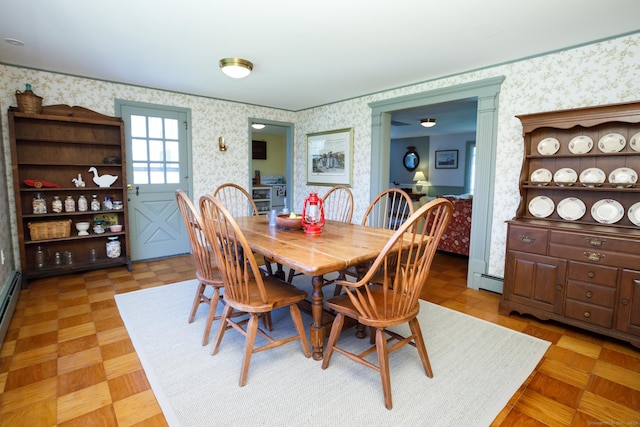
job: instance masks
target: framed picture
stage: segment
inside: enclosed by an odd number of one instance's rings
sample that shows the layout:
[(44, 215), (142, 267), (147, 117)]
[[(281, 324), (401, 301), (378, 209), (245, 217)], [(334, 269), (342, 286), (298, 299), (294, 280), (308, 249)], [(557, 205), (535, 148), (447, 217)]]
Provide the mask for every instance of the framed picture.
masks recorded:
[(458, 169), (458, 150), (436, 150), (435, 153), (435, 169)]
[(325, 185), (329, 186), (338, 185), (352, 186), (352, 182), (353, 128), (344, 129), (315, 133), (307, 134), (307, 185)]
[(262, 141), (254, 140), (252, 142), (252, 159), (257, 159), (266, 160), (267, 158), (267, 152), (266, 141)]

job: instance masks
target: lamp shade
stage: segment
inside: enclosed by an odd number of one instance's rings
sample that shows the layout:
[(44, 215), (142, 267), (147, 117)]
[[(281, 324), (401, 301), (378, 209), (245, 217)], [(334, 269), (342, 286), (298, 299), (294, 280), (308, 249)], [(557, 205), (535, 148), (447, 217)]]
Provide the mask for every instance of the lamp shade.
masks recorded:
[(418, 171), (414, 174), (413, 181), (419, 182), (422, 181), (426, 181), (426, 177), (423, 171)]
[(249, 75), (253, 68), (253, 64), (249, 61), (244, 59), (238, 58), (224, 58), (219, 61), (219, 65), (222, 71), (228, 76), (232, 78), (243, 78)]

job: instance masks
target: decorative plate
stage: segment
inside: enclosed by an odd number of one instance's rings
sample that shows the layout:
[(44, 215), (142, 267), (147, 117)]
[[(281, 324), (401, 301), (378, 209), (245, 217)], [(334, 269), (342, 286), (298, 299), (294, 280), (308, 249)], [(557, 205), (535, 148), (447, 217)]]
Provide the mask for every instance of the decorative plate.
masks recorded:
[(552, 179), (552, 172), (545, 168), (541, 168), (534, 171), (531, 176), (531, 182), (537, 185), (547, 185)]
[(616, 133), (610, 133), (601, 137), (598, 143), (598, 148), (604, 153), (612, 153), (621, 151), (626, 145), (626, 140), (624, 136), (620, 134)]
[(554, 175), (554, 182), (559, 186), (570, 186), (577, 181), (578, 176), (576, 171), (570, 168), (560, 168)]
[(590, 137), (583, 135), (579, 136), (575, 136), (569, 143), (568, 148), (571, 153), (578, 154), (583, 154), (587, 153), (592, 150), (593, 145), (593, 141)]
[(629, 143), (632, 150), (637, 151), (637, 152), (640, 151), (640, 131), (632, 136)]
[(573, 197), (569, 197), (562, 200), (558, 203), (557, 212), (560, 217), (566, 220), (577, 220), (583, 217), (586, 212), (586, 207), (584, 203), (579, 199)]
[(621, 188), (626, 187), (630, 187), (637, 182), (638, 176), (636, 172), (632, 169), (623, 167), (613, 170), (609, 175), (609, 182), (615, 187)]
[(545, 155), (553, 155), (558, 151), (560, 147), (560, 143), (557, 139), (552, 137), (548, 137), (540, 141), (537, 146), (537, 150), (540, 154)]
[(618, 222), (624, 215), (624, 208), (620, 203), (612, 199), (603, 199), (596, 202), (591, 209), (591, 215), (597, 222), (605, 224), (612, 224)]
[(529, 211), (533, 216), (542, 218), (547, 217), (552, 214), (555, 208), (554, 202), (549, 197), (545, 196), (537, 196), (532, 199), (528, 205)]
[(640, 202), (637, 202), (629, 208), (627, 214), (629, 219), (634, 225), (639, 226), (640, 226)]
[(600, 186), (601, 184), (605, 182), (606, 177), (605, 172), (598, 168), (587, 168), (581, 173), (579, 178), (580, 182), (585, 186), (590, 187)]

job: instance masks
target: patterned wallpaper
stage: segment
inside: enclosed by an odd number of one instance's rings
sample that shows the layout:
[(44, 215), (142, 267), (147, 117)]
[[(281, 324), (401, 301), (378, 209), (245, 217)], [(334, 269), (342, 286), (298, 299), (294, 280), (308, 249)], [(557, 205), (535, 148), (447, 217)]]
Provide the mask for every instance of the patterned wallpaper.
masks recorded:
[[(500, 95), (494, 209), (489, 274), (503, 276), (506, 227), (503, 222), (513, 216), (519, 201), (517, 182), (523, 153), (521, 127), (514, 115), (570, 108), (640, 100), (640, 33), (544, 56), (412, 85), (296, 113), (280, 110), (68, 76), (8, 66), (0, 64), (0, 111), (7, 171), (10, 176), (7, 118), (7, 107), (16, 105), (14, 93), (18, 89), (23, 89), (25, 83), (31, 83), (35, 93), (44, 97), (44, 105), (59, 104), (79, 105), (109, 115), (114, 115), (114, 100), (119, 99), (190, 108), (192, 113), (192, 144), (194, 179), (193, 186), (195, 199), (210, 191), (222, 182), (230, 181), (247, 186), (250, 179), (248, 164), (249, 148), (248, 117), (295, 123), (294, 158), (294, 208), (300, 208), (306, 195), (313, 189), (323, 194), (327, 187), (307, 187), (306, 182), (306, 133), (345, 128), (354, 128), (353, 190), (355, 201), (354, 220), (359, 221), (369, 202), (369, 177), (373, 173), (370, 169), (371, 113), (368, 103), (498, 76), (506, 76)], [(16, 237), (7, 230), (5, 219), (0, 219), (0, 244), (5, 251), (11, 250), (10, 240)], [(12, 207), (11, 177), (7, 175), (7, 189), (0, 189), (0, 198), (7, 196)], [(217, 139), (224, 135), (231, 149), (225, 152), (217, 151)], [(16, 227), (12, 219), (12, 231)], [(0, 276), (0, 287), (4, 280)]]

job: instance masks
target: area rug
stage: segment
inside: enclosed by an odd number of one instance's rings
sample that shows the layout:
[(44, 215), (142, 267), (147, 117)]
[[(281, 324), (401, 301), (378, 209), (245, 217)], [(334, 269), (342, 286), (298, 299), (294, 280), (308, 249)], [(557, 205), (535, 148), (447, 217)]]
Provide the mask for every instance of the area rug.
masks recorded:
[[(186, 281), (169, 285), (117, 295), (116, 303), (150, 383), (166, 418), (171, 426), (303, 426), (349, 425), (354, 426), (410, 425), (441, 426), (488, 426), (534, 369), (550, 343), (426, 302), (421, 302), (420, 322), (434, 373), (433, 379), (426, 377), (414, 347), (406, 346), (390, 355), (390, 364), (393, 410), (385, 409), (379, 374), (335, 353), (327, 370), (321, 370), (321, 363), (304, 357), (298, 341), (253, 355), (246, 387), (238, 386), (244, 337), (232, 330), (227, 331), (218, 354), (211, 356), (211, 346), (200, 346), (207, 308), (202, 305), (193, 324), (187, 322), (196, 287), (196, 281)], [(276, 310), (273, 316), (274, 334), (290, 334), (294, 329), (287, 310)], [(340, 343), (353, 349), (366, 345), (368, 340), (355, 339), (353, 328), (343, 331)], [(307, 315), (304, 320), (308, 325), (311, 320)], [(409, 328), (399, 328), (400, 333)]]

